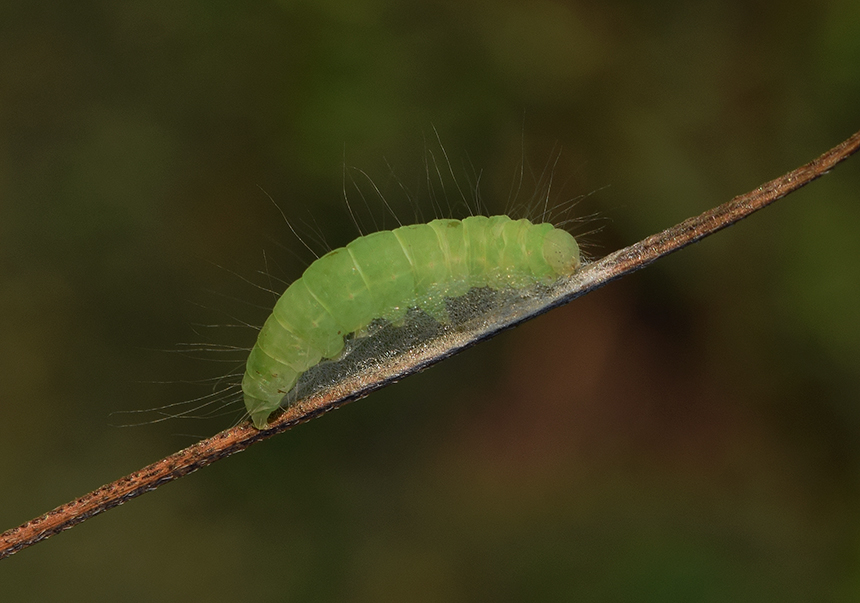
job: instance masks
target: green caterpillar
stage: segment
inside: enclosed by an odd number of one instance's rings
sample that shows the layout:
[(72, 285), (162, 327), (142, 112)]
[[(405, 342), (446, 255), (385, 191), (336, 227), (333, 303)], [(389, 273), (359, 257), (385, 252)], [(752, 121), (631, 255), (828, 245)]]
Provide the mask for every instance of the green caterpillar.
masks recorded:
[(495, 290), (524, 288), (572, 274), (580, 266), (579, 247), (572, 235), (547, 223), (533, 224), (526, 219), (515, 220), (502, 216), (473, 216), (463, 220), (437, 219), (426, 224), (410, 225), (362, 236), (314, 261), (299, 279), (291, 284), (277, 302), (248, 357), (242, 387), (246, 408), (257, 429), (265, 428), (270, 414), (277, 409), (303, 373), (323, 360), (337, 358), (344, 349), (344, 337), (352, 333), (360, 337), (373, 321), (382, 319), (402, 325), (410, 308), (419, 308), (443, 325), (449, 322), (445, 299), (463, 296), (473, 288), (485, 287)]

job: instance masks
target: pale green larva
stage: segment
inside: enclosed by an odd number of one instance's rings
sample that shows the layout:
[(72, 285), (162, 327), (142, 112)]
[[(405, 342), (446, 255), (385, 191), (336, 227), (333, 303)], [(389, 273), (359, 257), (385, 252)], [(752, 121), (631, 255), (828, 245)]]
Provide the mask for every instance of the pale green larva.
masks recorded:
[(580, 265), (579, 248), (572, 235), (547, 223), (533, 224), (526, 219), (514, 220), (506, 216), (474, 216), (462, 220), (438, 219), (425, 224), (405, 226), (360, 237), (342, 248), (335, 249), (311, 264), (300, 278), (291, 284), (277, 302), (272, 313), (265, 323), (248, 358), (242, 384), (246, 408), (256, 426), (264, 429), (270, 413), (276, 410), (304, 372), (326, 359), (337, 358), (344, 348), (344, 336), (355, 333), (361, 334), (374, 320), (382, 319), (398, 324), (403, 322), (410, 308), (419, 308), (442, 324), (449, 322), (445, 299), (463, 296), (474, 288), (485, 287), (495, 290), (523, 288), (553, 281), (573, 273)]

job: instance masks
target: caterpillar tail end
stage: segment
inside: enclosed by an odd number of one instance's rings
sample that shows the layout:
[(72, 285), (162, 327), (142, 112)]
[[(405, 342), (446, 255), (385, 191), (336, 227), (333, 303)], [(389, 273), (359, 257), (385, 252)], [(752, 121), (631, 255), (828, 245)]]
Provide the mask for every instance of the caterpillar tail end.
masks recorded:
[(546, 262), (555, 273), (560, 276), (568, 276), (572, 274), (581, 266), (580, 253), (578, 245), (574, 237), (566, 231), (561, 229), (553, 229), (546, 234), (543, 246), (543, 254)]

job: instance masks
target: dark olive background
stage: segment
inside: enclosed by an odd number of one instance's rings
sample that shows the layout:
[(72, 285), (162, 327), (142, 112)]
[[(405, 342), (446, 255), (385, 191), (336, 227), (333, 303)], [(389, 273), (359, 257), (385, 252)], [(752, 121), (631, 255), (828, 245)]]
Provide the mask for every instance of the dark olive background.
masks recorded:
[[(310, 258), (261, 188), (310, 240), (321, 233), (332, 247), (356, 237), (341, 191), (362, 207), (343, 162), (366, 171), (409, 222), (411, 207), (428, 211), (424, 158), (439, 154), (435, 126), (464, 188), (480, 173), (481, 195), (492, 211), (503, 211), (515, 176), (524, 167), (523, 200), (561, 147), (550, 197), (554, 204), (592, 192), (572, 213), (586, 220), (570, 225), (594, 258), (638, 240), (806, 162), (860, 128), (860, 5), (854, 0), (821, 2), (671, 1), (550, 2), (225, 1), (36, 3), (11, 0), (0, 5), (0, 527), (15, 525), (230, 425), (236, 416), (118, 428), (112, 411), (148, 408), (206, 394), (207, 385), (178, 383), (217, 375), (231, 366), (160, 351), (199, 340), (248, 346), (254, 331), (194, 325), (264, 321), (273, 299), (246, 282), (298, 276)], [(0, 596), (5, 601), (573, 601), (854, 601), (860, 596), (860, 163), (856, 157), (823, 180), (729, 230), (404, 382), (158, 490), (0, 563)], [(371, 214), (393, 223), (363, 183)], [(413, 192), (407, 198), (391, 173)]]

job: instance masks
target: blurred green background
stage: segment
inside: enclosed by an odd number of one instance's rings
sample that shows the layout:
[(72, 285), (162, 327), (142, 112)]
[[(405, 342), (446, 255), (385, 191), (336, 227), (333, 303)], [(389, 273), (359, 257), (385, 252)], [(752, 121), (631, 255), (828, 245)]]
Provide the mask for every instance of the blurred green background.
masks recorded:
[[(571, 229), (595, 258), (729, 199), (818, 155), (860, 128), (860, 5), (854, 0), (821, 2), (519, 2), (342, 0), (262, 2), (6, 2), (0, 7), (0, 529), (7, 529), (230, 425), (235, 416), (117, 428), (113, 411), (153, 407), (207, 394), (207, 385), (191, 383), (233, 369), (214, 355), (165, 353), (184, 341), (251, 345), (253, 330), (197, 324), (263, 323), (273, 298), (248, 284), (295, 278), (312, 257), (292, 235), (263, 188), (306, 237), (341, 246), (357, 234), (342, 201), (360, 167), (391, 200), (429, 212), (424, 163), (437, 131), (463, 184), (480, 177), (482, 198), (492, 211), (503, 211), (519, 168), (525, 173), (521, 200), (541, 189), (541, 173), (561, 149), (550, 197), (554, 203), (594, 192), (574, 208)], [(860, 593), (860, 159), (856, 157), (823, 180), (727, 231), (412, 378), (125, 505), (0, 563), (3, 601), (573, 601), (857, 601)], [(367, 195), (371, 215), (392, 224), (377, 198)]]

